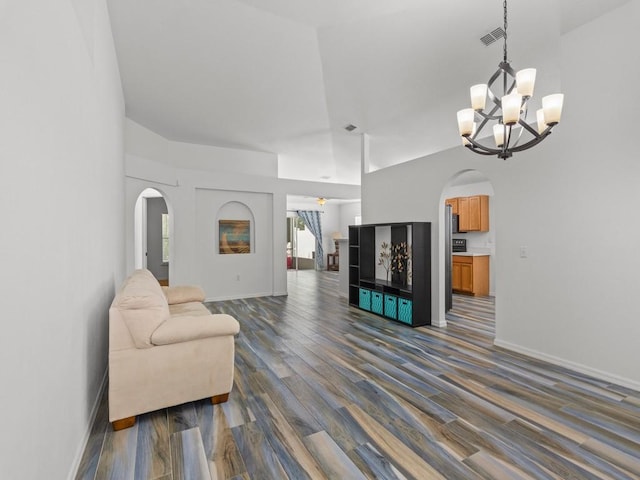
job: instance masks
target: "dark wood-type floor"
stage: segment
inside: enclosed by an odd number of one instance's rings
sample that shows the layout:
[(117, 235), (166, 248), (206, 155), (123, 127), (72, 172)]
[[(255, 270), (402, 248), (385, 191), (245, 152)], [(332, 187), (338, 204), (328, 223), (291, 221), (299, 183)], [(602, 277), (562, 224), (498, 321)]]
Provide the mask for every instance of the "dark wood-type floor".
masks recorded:
[(462, 479), (551, 479), (640, 478), (640, 393), (494, 347), (493, 298), (456, 297), (447, 329), (425, 327), (414, 329), (350, 307), (337, 293), (337, 273), (289, 272), (289, 296), (209, 303), (210, 311), (232, 313), (242, 325), (237, 339), (235, 385), (227, 404), (213, 406), (206, 399), (140, 416), (134, 428), (114, 433), (107, 422), (106, 399), (102, 404), (77, 477), (81, 479), (301, 479), (312, 478), (355, 479), (365, 478)]

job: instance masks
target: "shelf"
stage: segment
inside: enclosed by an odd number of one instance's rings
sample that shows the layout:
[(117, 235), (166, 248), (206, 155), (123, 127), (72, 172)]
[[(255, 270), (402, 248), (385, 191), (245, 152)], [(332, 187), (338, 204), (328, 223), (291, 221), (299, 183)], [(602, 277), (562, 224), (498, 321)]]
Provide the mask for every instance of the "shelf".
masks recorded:
[[(349, 226), (349, 239), (350, 243), (349, 254), (350, 271), (349, 282), (349, 305), (413, 327), (431, 324), (431, 224), (427, 222), (409, 222), (405, 223), (374, 224), (355, 226)], [(411, 284), (407, 284), (398, 274), (393, 274), (387, 279), (376, 278), (380, 273), (377, 263), (380, 253), (380, 245), (382, 240), (395, 245), (405, 242), (411, 249)], [(381, 303), (385, 304), (381, 311)]]

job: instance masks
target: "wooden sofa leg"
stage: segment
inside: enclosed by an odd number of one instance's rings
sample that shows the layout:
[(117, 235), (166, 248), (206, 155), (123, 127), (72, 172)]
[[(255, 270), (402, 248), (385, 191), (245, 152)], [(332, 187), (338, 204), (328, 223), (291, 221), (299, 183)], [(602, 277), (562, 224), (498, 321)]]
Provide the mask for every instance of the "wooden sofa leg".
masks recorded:
[(117, 431), (132, 427), (135, 423), (136, 419), (135, 415), (131, 417), (128, 417), (123, 419), (117, 420), (112, 422), (113, 430)]
[(218, 395), (211, 397), (211, 400), (212, 404), (218, 404), (227, 402), (229, 397), (229, 393)]

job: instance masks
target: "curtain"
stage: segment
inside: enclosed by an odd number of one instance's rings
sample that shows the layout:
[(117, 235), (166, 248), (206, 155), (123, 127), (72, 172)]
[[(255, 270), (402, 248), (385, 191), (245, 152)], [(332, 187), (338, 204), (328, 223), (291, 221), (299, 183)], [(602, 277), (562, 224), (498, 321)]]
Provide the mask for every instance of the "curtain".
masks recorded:
[(308, 211), (298, 210), (297, 213), (299, 217), (303, 219), (305, 225), (314, 236), (316, 241), (316, 267), (320, 270), (324, 269), (324, 254), (322, 244), (322, 233), (320, 217), (320, 211)]

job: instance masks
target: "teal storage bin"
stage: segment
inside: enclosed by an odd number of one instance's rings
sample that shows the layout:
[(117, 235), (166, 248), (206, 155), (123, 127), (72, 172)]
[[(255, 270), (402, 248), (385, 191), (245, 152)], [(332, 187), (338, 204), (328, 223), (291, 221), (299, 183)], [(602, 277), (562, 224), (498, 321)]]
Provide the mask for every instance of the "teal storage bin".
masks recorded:
[(360, 288), (359, 293), (359, 307), (366, 310), (371, 310), (371, 291), (366, 289)]
[(383, 294), (380, 292), (373, 291), (372, 293), (371, 291), (371, 311), (378, 314), (382, 315), (383, 313)]
[(392, 295), (384, 295), (384, 315), (389, 318), (393, 319), (397, 319), (397, 297)]
[(401, 297), (398, 301), (398, 320), (404, 323), (408, 324), (412, 324), (412, 301)]

